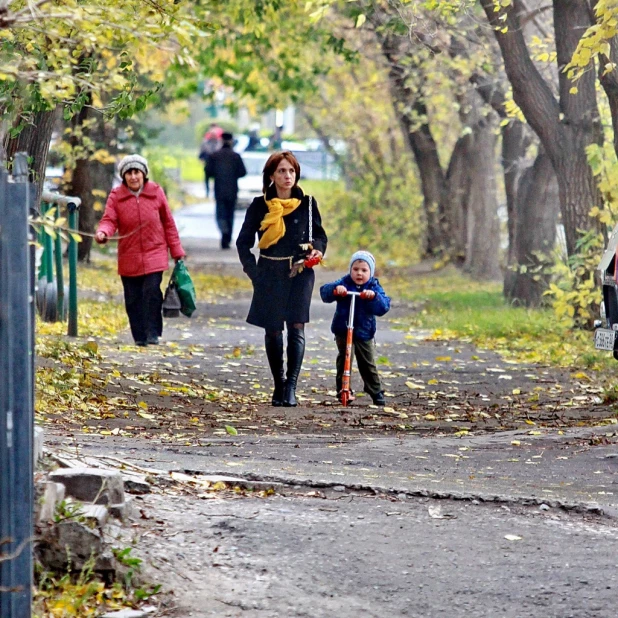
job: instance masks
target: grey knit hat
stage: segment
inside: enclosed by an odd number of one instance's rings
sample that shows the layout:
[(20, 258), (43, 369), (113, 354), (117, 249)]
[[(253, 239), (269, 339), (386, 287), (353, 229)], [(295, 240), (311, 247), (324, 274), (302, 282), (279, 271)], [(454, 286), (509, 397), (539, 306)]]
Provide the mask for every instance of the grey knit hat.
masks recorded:
[(124, 176), (129, 170), (134, 169), (141, 171), (147, 179), (148, 175), (148, 164), (145, 158), (136, 154), (125, 156), (120, 162), (118, 167), (120, 176), (124, 181)]
[(373, 255), (367, 251), (362, 250), (354, 253), (351, 258), (349, 265), (350, 271), (354, 262), (360, 260), (365, 262), (368, 264), (370, 271), (370, 277), (374, 277), (376, 261)]

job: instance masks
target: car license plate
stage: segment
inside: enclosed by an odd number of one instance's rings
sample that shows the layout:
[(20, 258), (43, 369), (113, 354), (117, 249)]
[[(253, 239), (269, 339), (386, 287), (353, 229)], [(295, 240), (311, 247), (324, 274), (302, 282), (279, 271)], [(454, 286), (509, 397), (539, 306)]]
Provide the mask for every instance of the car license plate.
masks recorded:
[(606, 329), (599, 328), (595, 330), (594, 336), (595, 348), (597, 349), (608, 350), (612, 351), (614, 348), (614, 342), (616, 337), (617, 331)]

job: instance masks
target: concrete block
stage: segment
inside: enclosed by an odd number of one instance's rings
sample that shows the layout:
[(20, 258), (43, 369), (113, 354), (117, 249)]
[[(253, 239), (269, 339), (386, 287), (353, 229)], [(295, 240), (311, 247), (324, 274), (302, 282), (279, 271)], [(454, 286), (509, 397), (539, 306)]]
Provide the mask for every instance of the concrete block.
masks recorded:
[(50, 473), (50, 479), (65, 484), (67, 495), (83, 502), (90, 502), (100, 504), (120, 504), (124, 502), (124, 493), (122, 476), (119, 472), (89, 468), (72, 468), (56, 470)]
[(36, 551), (40, 560), (47, 568), (65, 570), (70, 563), (72, 569), (80, 570), (93, 554), (98, 557), (104, 555), (104, 545), (99, 531), (93, 529), (74, 519), (61, 522), (52, 527), (42, 536), (37, 545)]
[(58, 503), (65, 499), (65, 487), (63, 484), (49, 481), (44, 483), (44, 490), (41, 500), (41, 504), (38, 521), (40, 523), (53, 521), (53, 517)]
[(109, 512), (107, 507), (103, 505), (86, 505), (82, 508), (83, 516), (87, 522), (89, 521), (94, 522), (97, 528), (102, 529), (108, 521), (109, 516)]
[(35, 425), (34, 430), (33, 457), (33, 464), (35, 468), (39, 460), (41, 460), (43, 456), (44, 436), (44, 429)]
[(108, 505), (109, 512), (111, 516), (122, 521), (124, 521), (130, 517), (134, 514), (133, 502), (131, 498), (127, 498), (124, 502), (116, 504)]

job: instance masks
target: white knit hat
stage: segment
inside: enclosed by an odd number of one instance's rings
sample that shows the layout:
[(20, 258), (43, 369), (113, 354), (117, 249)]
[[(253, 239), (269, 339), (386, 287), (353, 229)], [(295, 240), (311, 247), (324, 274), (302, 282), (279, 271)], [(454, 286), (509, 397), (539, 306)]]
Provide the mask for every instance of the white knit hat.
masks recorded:
[(148, 178), (148, 164), (146, 158), (136, 154), (125, 156), (120, 162), (118, 167), (120, 176), (124, 181), (124, 174), (133, 168), (140, 171)]
[(365, 262), (368, 264), (370, 271), (370, 277), (373, 277), (375, 272), (375, 266), (376, 264), (374, 256), (370, 252), (361, 250), (354, 253), (350, 259), (349, 268), (351, 268), (354, 262), (360, 260)]

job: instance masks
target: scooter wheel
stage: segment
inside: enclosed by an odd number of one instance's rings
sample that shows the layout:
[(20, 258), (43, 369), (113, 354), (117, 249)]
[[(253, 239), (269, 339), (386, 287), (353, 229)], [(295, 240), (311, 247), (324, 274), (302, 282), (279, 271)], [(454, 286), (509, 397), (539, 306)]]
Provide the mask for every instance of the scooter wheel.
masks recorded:
[(347, 407), (349, 400), (349, 392), (347, 391), (342, 391), (341, 396), (341, 402), (343, 406), (343, 407)]

